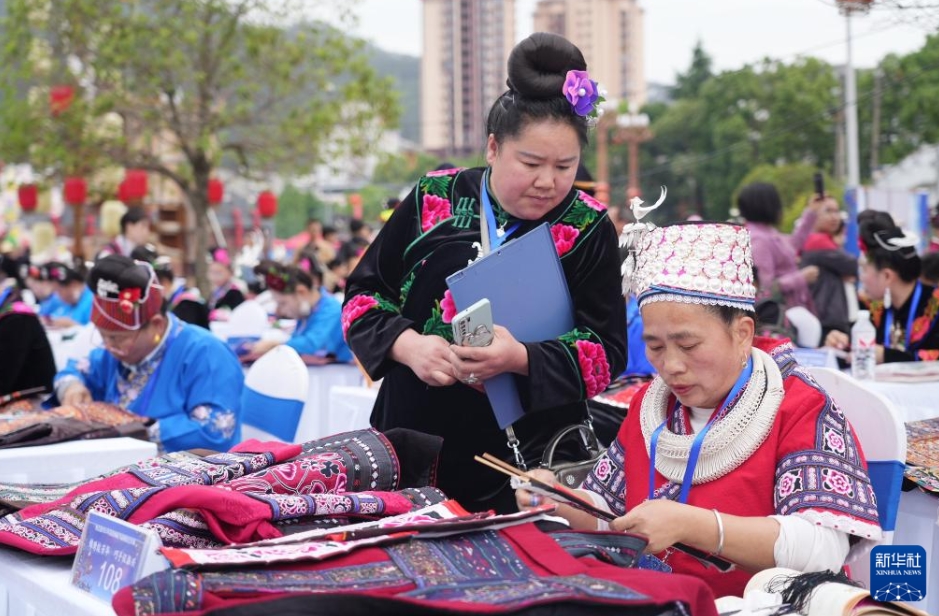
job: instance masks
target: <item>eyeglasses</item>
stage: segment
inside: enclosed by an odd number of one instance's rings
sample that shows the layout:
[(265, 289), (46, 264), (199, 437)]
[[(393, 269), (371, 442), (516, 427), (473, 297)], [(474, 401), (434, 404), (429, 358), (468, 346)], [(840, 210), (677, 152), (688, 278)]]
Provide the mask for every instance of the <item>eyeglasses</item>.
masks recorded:
[(93, 346), (99, 348), (103, 348), (109, 351), (114, 352), (118, 355), (122, 355), (135, 346), (142, 332), (146, 329), (146, 325), (133, 332), (107, 332), (103, 333), (96, 327), (92, 334), (91, 341)]

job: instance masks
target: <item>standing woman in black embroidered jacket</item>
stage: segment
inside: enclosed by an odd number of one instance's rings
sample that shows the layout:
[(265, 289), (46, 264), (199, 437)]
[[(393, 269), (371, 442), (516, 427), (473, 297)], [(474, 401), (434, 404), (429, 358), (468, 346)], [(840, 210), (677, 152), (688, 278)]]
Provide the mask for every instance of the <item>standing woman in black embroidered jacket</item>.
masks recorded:
[[(573, 44), (556, 35), (537, 33), (517, 45), (508, 60), (508, 90), (492, 105), (487, 122), (486, 168), (429, 172), (397, 209), (349, 278), (342, 318), (344, 331), (352, 350), (373, 379), (384, 378), (370, 421), (379, 431), (403, 426), (444, 437), (438, 480), (440, 489), (470, 510), (513, 511), (516, 507), (508, 482), (474, 462), (473, 455), (489, 452), (512, 462), (504, 431), (500, 430), (479, 382), (500, 373), (514, 373), (526, 415), (514, 425), (526, 461), (532, 466), (539, 461), (547, 441), (562, 427), (581, 421), (586, 415), (585, 400), (601, 392), (625, 366), (625, 311), (621, 294), (617, 237), (604, 205), (572, 187), (582, 150), (587, 144), (588, 116), (596, 110), (596, 83), (589, 80), (583, 55)], [(575, 307), (575, 329), (558, 339), (522, 344), (496, 322), (494, 343), (483, 349), (453, 346), (450, 322), (456, 310), (444, 279), (478, 256), (482, 191), (491, 203), (490, 233), (494, 242), (515, 240), (545, 222), (549, 223)], [(578, 456), (577, 447), (569, 447), (568, 456)]]

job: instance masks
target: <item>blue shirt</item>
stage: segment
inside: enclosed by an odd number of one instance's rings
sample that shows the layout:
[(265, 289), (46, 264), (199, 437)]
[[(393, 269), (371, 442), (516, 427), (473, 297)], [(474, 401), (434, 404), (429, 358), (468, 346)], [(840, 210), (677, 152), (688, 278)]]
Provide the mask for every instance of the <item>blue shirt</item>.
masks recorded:
[(656, 371), (647, 358), (645, 351), (645, 343), (643, 339), (643, 323), (637, 300), (631, 294), (627, 300), (626, 310), (627, 326), (627, 366), (624, 374), (637, 375), (655, 375)]
[(41, 316), (49, 316), (56, 311), (61, 310), (60, 305), (61, 307), (64, 303), (58, 295), (57, 293), (53, 292), (45, 299), (40, 302), (38, 314)]
[(93, 349), (87, 360), (79, 363), (70, 360), (68, 367), (56, 375), (56, 380), (68, 376), (78, 377), (89, 390), (93, 399), (116, 404), (129, 397), (134, 398), (124, 407), (140, 415), (157, 419), (159, 439), (167, 452), (196, 448), (207, 448), (225, 452), (241, 440), (241, 398), (244, 380), (242, 367), (234, 354), (225, 344), (204, 328), (181, 322), (174, 315), (169, 315), (170, 323), (162, 347), (132, 370), (149, 370), (150, 374), (142, 388), (128, 396), (128, 383), (134, 383), (133, 372), (104, 348)]
[(53, 296), (55, 299), (55, 303), (51, 305), (48, 312), (40, 311), (40, 315), (52, 318), (69, 318), (78, 324), (84, 325), (90, 322), (93, 299), (93, 293), (86, 285), (83, 290), (78, 302), (74, 306), (67, 303), (56, 292), (45, 301), (48, 303)]
[(338, 362), (347, 363), (352, 361), (353, 356), (342, 335), (341, 318), (341, 303), (321, 286), (320, 291), (320, 300), (307, 318), (298, 322), (296, 330), (286, 344), (295, 349), (300, 355), (334, 355)]

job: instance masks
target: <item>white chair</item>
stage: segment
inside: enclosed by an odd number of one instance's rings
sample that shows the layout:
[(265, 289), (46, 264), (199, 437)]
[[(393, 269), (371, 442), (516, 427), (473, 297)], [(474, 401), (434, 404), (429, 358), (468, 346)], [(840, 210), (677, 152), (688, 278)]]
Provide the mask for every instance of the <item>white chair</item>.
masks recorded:
[(818, 318), (810, 311), (804, 307), (800, 306), (796, 306), (787, 309), (785, 313), (786, 318), (795, 328), (797, 333), (796, 338), (796, 343), (799, 347), (810, 348), (817, 348), (821, 345), (822, 326)]
[(232, 310), (228, 323), (227, 331), (228, 337), (255, 337), (259, 339), (269, 327), (268, 314), (261, 304), (254, 300), (247, 300)]
[(307, 368), (296, 351), (285, 345), (280, 345), (265, 354), (248, 369), (241, 399), (242, 413), (242, 439), (255, 438), (262, 440), (279, 440), (293, 443), (308, 395), (309, 377)]
[[(843, 372), (829, 368), (816, 367), (807, 369), (819, 384), (836, 402), (852, 426), (868, 463), (870, 477), (877, 499), (877, 508), (884, 534), (883, 544), (892, 544), (900, 500), (907, 446), (906, 430), (898, 412), (889, 400)], [(851, 563), (852, 577), (862, 581), (870, 588), (870, 560), (868, 554), (862, 554)]]

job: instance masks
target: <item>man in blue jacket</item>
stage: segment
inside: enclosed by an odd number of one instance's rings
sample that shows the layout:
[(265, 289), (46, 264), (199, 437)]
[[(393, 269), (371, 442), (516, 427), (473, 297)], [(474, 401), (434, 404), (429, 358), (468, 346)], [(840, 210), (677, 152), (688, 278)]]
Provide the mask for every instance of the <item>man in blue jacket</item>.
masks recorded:
[(55, 377), (57, 399), (64, 405), (102, 400), (156, 420), (149, 429), (149, 436), (166, 452), (195, 448), (225, 451), (240, 441), (241, 412), (240, 401), (244, 378), (241, 366), (233, 352), (205, 329), (185, 323), (167, 313), (163, 289), (150, 265), (119, 255), (109, 255), (97, 261), (87, 280), (93, 295), (92, 322), (100, 334), (103, 346), (92, 351), (87, 359), (72, 363)]

